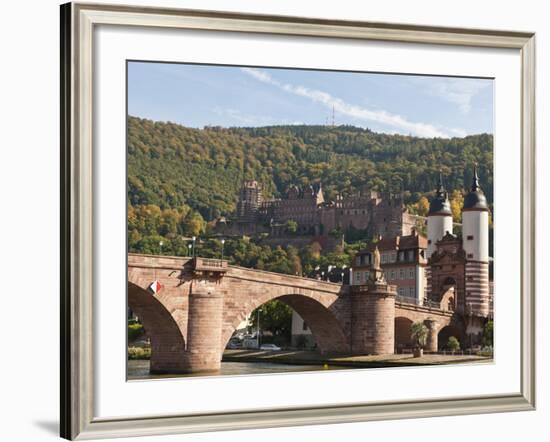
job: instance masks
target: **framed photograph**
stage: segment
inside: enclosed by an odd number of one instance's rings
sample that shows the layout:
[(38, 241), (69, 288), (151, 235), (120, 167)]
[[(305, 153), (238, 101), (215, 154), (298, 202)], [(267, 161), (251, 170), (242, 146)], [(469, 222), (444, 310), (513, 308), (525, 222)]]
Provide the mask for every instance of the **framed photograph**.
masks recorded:
[(61, 6), (61, 185), (62, 191), (61, 354), (61, 436), (68, 440), (528, 410), (535, 408), (534, 299), (534, 149), (534, 34), (219, 12), (71, 3)]

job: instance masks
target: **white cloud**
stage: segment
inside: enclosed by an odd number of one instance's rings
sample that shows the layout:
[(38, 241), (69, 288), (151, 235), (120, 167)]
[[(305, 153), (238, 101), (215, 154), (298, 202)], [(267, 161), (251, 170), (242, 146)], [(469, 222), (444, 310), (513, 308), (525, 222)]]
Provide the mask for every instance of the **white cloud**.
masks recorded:
[(298, 125), (303, 124), (302, 122), (286, 120), (279, 120), (269, 116), (243, 113), (239, 109), (216, 107), (211, 110), (218, 115), (229, 118), (238, 123), (245, 125), (255, 126), (270, 125)]
[(487, 80), (471, 79), (466, 79), (443, 78), (439, 79), (431, 79), (429, 89), (430, 93), (451, 103), (456, 104), (462, 113), (466, 114), (470, 112), (472, 99), (483, 89), (491, 85), (491, 82)]
[(374, 122), (394, 127), (398, 132), (409, 133), (419, 136), (426, 137), (450, 137), (449, 132), (456, 133), (460, 129), (454, 129), (447, 132), (427, 123), (409, 121), (405, 117), (382, 110), (374, 110), (364, 107), (348, 103), (339, 98), (320, 90), (312, 89), (299, 85), (295, 85), (280, 82), (264, 71), (252, 68), (241, 68), (242, 71), (261, 82), (275, 86), (289, 93), (306, 98), (323, 105), (340, 113), (359, 120)]

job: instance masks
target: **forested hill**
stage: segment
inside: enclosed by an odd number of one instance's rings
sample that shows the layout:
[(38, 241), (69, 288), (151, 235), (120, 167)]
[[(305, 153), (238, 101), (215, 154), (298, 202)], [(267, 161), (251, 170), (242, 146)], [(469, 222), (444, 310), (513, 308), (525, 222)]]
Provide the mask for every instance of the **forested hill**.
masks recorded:
[(164, 209), (188, 206), (197, 211), (207, 220), (233, 212), (242, 179), (255, 179), (262, 183), (268, 195), (281, 196), (291, 184), (307, 184), (322, 181), (326, 197), (332, 200), (337, 193), (350, 194), (362, 189), (383, 190), (406, 190), (408, 202), (415, 202), (419, 197), (435, 188), (439, 171), (444, 173), (447, 190), (468, 188), (472, 175), (472, 165), (478, 162), (482, 186), (491, 204), (493, 199), (492, 186), (493, 136), (486, 134), (448, 139), (382, 134), (350, 126), (280, 126), (256, 128), (225, 128), (213, 127), (201, 129), (188, 128), (180, 125), (129, 117), (128, 124), (128, 199), (132, 206), (152, 204)]

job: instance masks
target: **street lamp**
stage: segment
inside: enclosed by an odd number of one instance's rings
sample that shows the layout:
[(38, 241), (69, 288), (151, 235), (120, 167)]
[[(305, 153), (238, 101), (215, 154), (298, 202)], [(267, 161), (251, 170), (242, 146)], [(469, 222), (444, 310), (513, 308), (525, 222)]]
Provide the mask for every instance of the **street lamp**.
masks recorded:
[(159, 243), (160, 251), (160, 255), (162, 255), (162, 251), (163, 241), (160, 241)]
[(195, 256), (195, 244), (196, 238), (194, 235), (192, 238), (192, 255), (194, 259)]
[(224, 257), (224, 249), (225, 239), (221, 239), (221, 258), (223, 261)]
[(187, 251), (187, 256), (190, 256), (191, 254), (191, 252), (192, 244), (188, 244)]

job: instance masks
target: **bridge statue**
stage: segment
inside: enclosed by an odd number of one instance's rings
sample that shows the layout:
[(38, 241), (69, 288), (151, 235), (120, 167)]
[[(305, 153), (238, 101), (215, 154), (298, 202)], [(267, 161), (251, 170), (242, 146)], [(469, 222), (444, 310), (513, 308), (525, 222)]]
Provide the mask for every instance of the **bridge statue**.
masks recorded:
[(383, 283), (385, 282), (382, 269), (381, 268), (381, 259), (379, 250), (377, 246), (376, 246), (373, 252), (372, 257), (372, 264), (370, 273), (369, 278), (370, 282), (379, 283)]
[(376, 246), (374, 251), (373, 254), (373, 269), (378, 270), (382, 269), (381, 268), (381, 259), (379, 250), (377, 246)]

